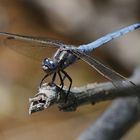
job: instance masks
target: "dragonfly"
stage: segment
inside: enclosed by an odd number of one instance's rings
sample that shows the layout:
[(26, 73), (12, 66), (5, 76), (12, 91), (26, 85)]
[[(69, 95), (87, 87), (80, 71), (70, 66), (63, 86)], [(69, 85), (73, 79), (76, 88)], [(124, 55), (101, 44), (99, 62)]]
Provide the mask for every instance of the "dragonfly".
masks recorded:
[[(42, 37), (30, 36), (21, 35), (10, 33), (4, 32), (0, 32), (0, 37), (3, 37), (2, 41), (2, 45), (7, 46), (12, 49), (22, 54), (36, 59), (41, 58), (42, 60), (42, 68), (45, 73), (46, 73), (44, 77), (42, 79), (40, 83), (40, 87), (41, 86), (48, 76), (52, 75), (52, 78), (51, 83), (54, 83), (57, 75), (59, 77), (61, 89), (63, 89), (66, 77), (69, 81), (69, 85), (66, 98), (67, 100), (72, 84), (72, 79), (69, 75), (65, 70), (65, 68), (66, 68), (80, 59), (86, 62), (87, 63), (103, 76), (112, 82), (115, 87), (119, 89), (123, 87), (131, 87), (132, 92), (139, 92), (139, 90), (134, 83), (115, 71), (107, 66), (98, 61), (95, 57), (91, 56), (90, 57), (90, 52), (108, 42), (114, 39), (124, 35), (139, 28), (140, 28), (140, 23), (136, 23), (118, 30), (114, 32), (108, 34), (88, 44), (79, 45), (78, 47), (74, 45), (66, 44), (60, 41), (55, 40)], [(47, 51), (48, 46), (49, 47), (53, 47), (57, 49), (52, 58), (45, 58), (47, 57), (42, 54)], [(32, 53), (29, 54), (29, 51), (31, 47)], [(38, 55), (41, 54), (40, 56)]]

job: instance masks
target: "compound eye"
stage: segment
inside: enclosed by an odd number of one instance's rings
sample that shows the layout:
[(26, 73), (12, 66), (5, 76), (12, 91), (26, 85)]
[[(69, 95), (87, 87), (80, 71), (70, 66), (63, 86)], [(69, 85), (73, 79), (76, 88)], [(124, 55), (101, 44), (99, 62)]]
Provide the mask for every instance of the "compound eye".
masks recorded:
[(54, 64), (54, 63), (51, 59), (49, 62), (50, 64)]
[(49, 62), (47, 58), (42, 61), (42, 66), (44, 66), (48, 64)]
[(47, 58), (42, 61), (42, 66), (44, 70), (49, 70), (47, 69), (52, 70), (56, 68), (56, 63), (52, 60)]
[(45, 65), (45, 60), (46, 59), (42, 60), (42, 66)]

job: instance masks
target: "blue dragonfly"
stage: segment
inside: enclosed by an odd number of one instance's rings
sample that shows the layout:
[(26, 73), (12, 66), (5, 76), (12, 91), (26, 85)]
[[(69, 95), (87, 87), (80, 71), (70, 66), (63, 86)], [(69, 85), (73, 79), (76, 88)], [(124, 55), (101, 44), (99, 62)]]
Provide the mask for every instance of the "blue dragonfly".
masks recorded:
[[(121, 29), (112, 33), (110, 33), (100, 38), (95, 41), (88, 44), (82, 45), (81, 45), (77, 47), (73, 45), (66, 44), (62, 42), (56, 40), (43, 38), (41, 37), (37, 37), (27, 36), (9, 33), (4, 32), (0, 32), (0, 37), (3, 37), (2, 42), (3, 40), (3, 45), (7, 46), (12, 49), (13, 49), (18, 52), (27, 56), (32, 57), (35, 59), (42, 59), (42, 68), (45, 72), (46, 74), (42, 79), (40, 83), (40, 87), (44, 81), (48, 76), (52, 75), (52, 79), (51, 83), (54, 83), (55, 80), (57, 75), (59, 76), (61, 89), (62, 88), (63, 89), (64, 84), (64, 80), (67, 78), (70, 82), (68, 90), (66, 100), (68, 96), (72, 85), (72, 79), (69, 75), (65, 70), (65, 68), (77, 61), (79, 59), (81, 59), (87, 63), (94, 68), (98, 72), (106, 78), (111, 81), (116, 88), (129, 87), (133, 87), (130, 89), (134, 92), (138, 92), (139, 91), (134, 83), (118, 73), (106, 66), (100, 62), (95, 58), (90, 56), (90, 52), (108, 42), (114, 39), (124, 35), (136, 29), (140, 28), (140, 23), (137, 23)], [(52, 57), (53, 58), (46, 58), (45, 54), (43, 53), (47, 52), (47, 50), (48, 47), (52, 47), (57, 48), (57, 50)], [(30, 53), (29, 54), (31, 48), (32, 52)]]

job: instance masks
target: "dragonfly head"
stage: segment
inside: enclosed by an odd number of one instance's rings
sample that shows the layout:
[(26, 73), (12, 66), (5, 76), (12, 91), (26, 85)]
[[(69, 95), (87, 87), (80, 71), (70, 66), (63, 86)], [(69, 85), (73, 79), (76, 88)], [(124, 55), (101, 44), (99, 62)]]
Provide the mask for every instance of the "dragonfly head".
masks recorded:
[(56, 69), (58, 64), (57, 61), (52, 60), (54, 59), (45, 58), (42, 62), (42, 67), (44, 71), (49, 72)]

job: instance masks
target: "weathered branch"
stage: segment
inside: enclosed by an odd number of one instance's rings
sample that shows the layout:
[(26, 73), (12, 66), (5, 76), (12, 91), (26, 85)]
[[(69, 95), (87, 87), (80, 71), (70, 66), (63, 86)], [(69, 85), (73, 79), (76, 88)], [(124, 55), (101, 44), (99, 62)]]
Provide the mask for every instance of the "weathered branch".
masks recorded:
[[(35, 97), (30, 100), (30, 106), (29, 113), (31, 113), (42, 110), (54, 104), (57, 104), (61, 110), (66, 111), (72, 111), (76, 110), (78, 106), (91, 103), (94, 104), (101, 101), (110, 100), (114, 99), (118, 97), (124, 97), (126, 98), (121, 98), (116, 100), (108, 110), (93, 124), (92, 127), (80, 136), (79, 140), (116, 140), (121, 138), (127, 131), (129, 129), (139, 120), (140, 116), (140, 107), (139, 92), (132, 92), (131, 87), (127, 86), (126, 87), (122, 87), (122, 89), (117, 89), (109, 82), (105, 83), (97, 84), (92, 84), (78, 88), (73, 88), (71, 91), (70, 95), (67, 100), (67, 102), (65, 102), (67, 91), (68, 90), (61, 90), (57, 85), (53, 84), (45, 84), (40, 88), (38, 93)], [(137, 84), (137, 88), (140, 88), (140, 80), (139, 82), (140, 74), (140, 70), (138, 69), (134, 74), (132, 78)]]
[[(57, 104), (60, 109), (64, 111), (74, 111), (80, 106), (86, 104), (94, 104), (103, 101), (108, 100), (112, 100), (118, 97), (136, 96), (140, 96), (139, 92), (132, 92), (131, 87), (127, 86), (123, 87), (120, 89), (115, 88), (110, 81), (105, 83), (95, 84), (90, 84), (86, 86), (71, 89), (70, 93), (70, 97), (69, 95), (66, 103), (66, 101), (67, 89), (65, 89), (61, 90), (61, 88), (53, 83), (54, 84), (48, 83), (50, 84), (45, 83), (39, 90), (37, 94), (34, 98), (30, 99), (30, 103), (31, 103), (29, 111), (30, 113), (42, 110), (49, 107), (54, 104)], [(140, 84), (138, 82), (137, 88), (140, 88)], [(139, 76), (134, 76), (136, 75), (136, 73), (133, 77), (137, 77)]]
[(121, 138), (131, 127), (133, 127), (140, 118), (140, 101), (138, 97), (125, 97), (127, 98), (122, 98), (115, 100), (111, 106), (98, 120), (80, 136), (78, 140), (117, 140)]
[[(117, 89), (111, 84), (113, 83), (107, 82), (109, 83), (92, 84), (88, 85), (84, 87), (73, 89), (71, 90), (72, 94), (70, 94), (74, 96), (70, 97), (74, 99), (73, 104), (73, 106), (77, 106), (76, 107), (86, 104), (93, 104), (104, 101), (108, 100), (112, 100), (118, 98), (116, 97), (121, 97), (136, 96), (140, 96), (140, 93), (137, 92), (131, 93), (131, 87), (124, 87), (121, 89)], [(71, 102), (71, 100), (69, 97), (69, 102)], [(137, 88), (139, 87), (140, 88), (139, 84), (137, 87)]]
[[(95, 123), (89, 128), (80, 136), (78, 140), (117, 140), (121, 138), (124, 134), (138, 122), (140, 118), (140, 102), (139, 95), (136, 97), (132, 97), (120, 98), (114, 101), (111, 106), (101, 117), (97, 119)], [(140, 82), (139, 77), (140, 79), (140, 69), (139, 71), (138, 69), (136, 74), (135, 72), (132, 78), (138, 83)], [(129, 92), (129, 91), (130, 90), (126, 91)], [(130, 94), (133, 95), (133, 93)]]

